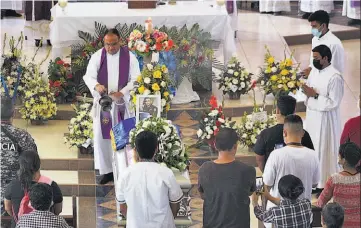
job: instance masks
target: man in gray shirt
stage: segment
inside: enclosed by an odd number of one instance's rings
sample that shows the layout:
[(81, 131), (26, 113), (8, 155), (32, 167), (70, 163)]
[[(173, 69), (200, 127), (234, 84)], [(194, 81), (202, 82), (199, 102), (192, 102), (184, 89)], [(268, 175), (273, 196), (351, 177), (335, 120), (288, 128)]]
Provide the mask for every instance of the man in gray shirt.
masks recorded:
[(250, 227), (250, 208), (249, 210), (250, 201), (249, 197), (256, 189), (256, 173), (255, 168), (247, 165), (235, 160), (239, 137), (235, 130), (228, 128), (222, 128), (216, 136), (216, 147), (219, 153), (218, 159), (203, 164), (199, 170), (198, 179), (198, 189), (204, 202), (203, 209), (203, 228), (237, 228), (241, 227), (245, 228)]

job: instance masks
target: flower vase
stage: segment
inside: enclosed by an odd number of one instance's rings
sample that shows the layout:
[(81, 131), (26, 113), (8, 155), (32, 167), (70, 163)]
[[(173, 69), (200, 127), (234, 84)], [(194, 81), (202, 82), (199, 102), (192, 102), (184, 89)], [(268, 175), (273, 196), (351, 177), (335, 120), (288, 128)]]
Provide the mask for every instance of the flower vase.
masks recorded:
[(34, 119), (36, 120), (31, 119), (30, 121), (31, 125), (44, 125), (48, 123), (48, 120), (46, 119)]
[(230, 100), (239, 100), (241, 95), (241, 92), (240, 91), (232, 92), (234, 91), (229, 91), (228, 94)]
[(79, 146), (78, 149), (79, 153), (82, 154), (93, 154), (93, 148), (94, 147), (90, 146), (86, 148), (82, 146)]
[(151, 52), (151, 54), (147, 55), (146, 54), (143, 58), (144, 65), (149, 64), (153, 62), (157, 62), (155, 63), (159, 62), (159, 52)]

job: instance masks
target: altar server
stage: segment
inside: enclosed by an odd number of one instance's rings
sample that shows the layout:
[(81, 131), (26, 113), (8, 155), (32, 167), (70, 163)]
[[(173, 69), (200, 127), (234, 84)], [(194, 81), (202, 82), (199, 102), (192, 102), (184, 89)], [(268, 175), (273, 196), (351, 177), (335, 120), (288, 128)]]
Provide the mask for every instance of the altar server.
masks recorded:
[(301, 0), (300, 3), (300, 10), (305, 13), (302, 17), (304, 19), (308, 19), (309, 16), (313, 13), (318, 10), (323, 10), (327, 12), (327, 13), (331, 13), (332, 10), (334, 10), (334, 4), (332, 0)]
[(348, 23), (348, 25), (351, 25), (360, 24), (361, 14), (360, 4), (360, 0), (344, 0), (343, 3), (343, 7), (342, 16), (346, 16), (350, 19)]
[(238, 25), (238, 16), (237, 1), (235, 0), (227, 0), (226, 6), (228, 14), (229, 14), (231, 22), (231, 27), (235, 32), (235, 38), (237, 37)]
[[(312, 28), (311, 32), (314, 36), (312, 40), (312, 49), (320, 45), (325, 45), (330, 48), (332, 55), (332, 60), (330, 62), (334, 68), (342, 74), (343, 74), (344, 68), (345, 55), (343, 46), (341, 40), (337, 37), (330, 31), (328, 27), (330, 20), (329, 14), (325, 10), (320, 10), (315, 12), (310, 16), (308, 20)], [(313, 55), (311, 51), (310, 58), (310, 66), (303, 71), (307, 78), (311, 70), (315, 69), (313, 65)]]
[[(99, 169), (99, 174), (103, 176), (99, 184), (105, 184), (113, 180), (112, 157), (113, 150), (111, 146), (110, 133), (110, 129), (122, 119), (134, 117), (134, 114), (129, 106), (130, 97), (129, 92), (133, 89), (133, 85), (136, 79), (140, 74), (139, 64), (135, 56), (129, 51), (127, 47), (121, 47), (120, 42), (120, 37), (119, 32), (115, 29), (111, 29), (106, 32), (104, 39), (104, 47), (93, 54), (89, 62), (85, 76), (83, 77), (85, 82), (92, 94), (94, 99), (93, 104), (93, 111), (94, 152), (95, 169)], [(100, 96), (108, 93), (113, 99), (112, 108), (110, 112), (112, 116), (107, 117), (108, 112), (103, 112), (99, 103)], [(121, 106), (119, 100), (123, 101)]]
[(305, 129), (309, 132), (316, 152), (320, 161), (321, 173), (320, 179), (317, 188), (322, 189), (324, 188), (325, 183), (330, 176), (338, 171), (337, 168), (338, 151), (340, 143), (341, 130), (340, 109), (340, 104), (343, 97), (344, 89), (344, 81), (339, 71), (330, 63), (332, 60), (332, 54), (330, 49), (325, 45), (321, 45), (316, 47), (312, 50), (313, 54), (313, 64), (315, 68), (311, 72), (306, 84), (302, 88), (307, 97), (305, 104), (307, 106), (306, 115), (306, 125)]
[(263, 0), (259, 1), (259, 9), (261, 13), (274, 13), (274, 15), (280, 15), (281, 12), (287, 12), (291, 11), (290, 1), (286, 0)]

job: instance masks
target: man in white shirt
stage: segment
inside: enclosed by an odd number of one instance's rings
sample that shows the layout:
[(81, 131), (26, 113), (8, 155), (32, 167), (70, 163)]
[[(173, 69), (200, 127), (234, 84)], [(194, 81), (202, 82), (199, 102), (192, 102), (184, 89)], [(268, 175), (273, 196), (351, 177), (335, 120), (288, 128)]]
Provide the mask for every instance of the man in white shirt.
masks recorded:
[[(281, 178), (286, 175), (291, 174), (301, 179), (305, 189), (304, 193), (299, 198), (308, 198), (311, 202), (312, 188), (316, 186), (320, 178), (319, 161), (316, 153), (312, 150), (302, 146), (301, 142), (304, 134), (303, 123), (301, 117), (294, 115), (288, 115), (284, 121), (284, 126), (283, 135), (286, 146), (280, 149), (277, 149), (273, 151), (267, 161), (263, 175), (263, 181), (267, 188), (270, 189), (270, 193), (273, 197), (280, 198), (281, 196), (278, 190), (278, 183)], [(268, 201), (267, 205), (267, 209), (276, 206)], [(266, 227), (272, 227), (272, 224), (266, 223)]]
[(135, 149), (139, 157), (139, 161), (135, 164), (127, 168), (121, 176), (119, 182), (117, 200), (121, 203), (120, 208), (121, 212), (127, 219), (127, 228), (175, 228), (174, 218), (180, 207), (180, 202), (183, 197), (183, 193), (179, 185), (176, 181), (174, 174), (170, 169), (154, 162), (153, 158), (158, 149), (158, 142), (157, 137), (153, 132), (147, 131), (143, 131), (136, 136)]
[[(325, 45), (329, 47), (331, 51), (332, 55), (332, 60), (331, 65), (342, 74), (344, 70), (345, 60), (345, 55), (343, 46), (341, 40), (332, 33), (328, 28), (330, 20), (329, 14), (323, 10), (318, 10), (312, 14), (308, 19), (312, 28), (312, 33), (313, 37), (312, 42), (312, 49), (320, 45)], [(312, 70), (317, 70), (313, 65), (313, 55), (311, 51), (310, 56), (310, 60), (309, 67), (302, 71), (307, 78)]]

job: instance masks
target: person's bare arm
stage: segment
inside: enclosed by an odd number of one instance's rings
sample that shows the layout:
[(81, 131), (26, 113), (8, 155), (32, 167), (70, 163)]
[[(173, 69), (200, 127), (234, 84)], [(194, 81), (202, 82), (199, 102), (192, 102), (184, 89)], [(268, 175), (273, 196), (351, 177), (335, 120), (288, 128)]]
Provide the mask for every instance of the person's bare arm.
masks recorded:
[(127, 205), (125, 202), (124, 204), (120, 204), (120, 210), (123, 216), (126, 217), (127, 215)]
[(180, 202), (176, 203), (170, 203), (171, 210), (174, 218), (176, 217), (178, 212), (180, 208)]
[(12, 209), (12, 201), (10, 200), (4, 199), (4, 205), (5, 209), (10, 216), (13, 216)]
[(276, 205), (280, 205), (280, 200), (282, 199), (274, 197), (271, 195), (270, 195), (269, 191), (271, 188), (270, 186), (266, 186), (265, 184), (264, 188), (264, 192), (263, 194), (266, 199), (270, 201), (274, 204)]
[(54, 213), (55, 215), (59, 215), (62, 211), (63, 203), (61, 202), (62, 203), (58, 203), (54, 204), (53, 209), (54, 207)]
[(265, 160), (265, 156), (263, 155), (257, 155), (256, 153), (256, 160), (258, 167), (261, 171), (262, 173), (264, 172)]

